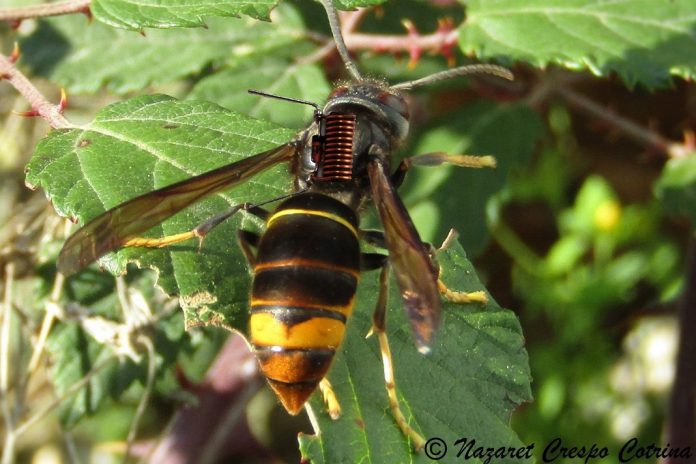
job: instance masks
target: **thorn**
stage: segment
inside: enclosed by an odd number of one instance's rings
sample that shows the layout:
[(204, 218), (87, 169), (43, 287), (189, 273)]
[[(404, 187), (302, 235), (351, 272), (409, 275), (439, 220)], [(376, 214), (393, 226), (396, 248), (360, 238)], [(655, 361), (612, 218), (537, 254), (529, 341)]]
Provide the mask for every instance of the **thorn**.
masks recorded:
[(409, 59), (408, 68), (413, 69), (415, 68), (422, 54), (422, 50), (420, 48), (417, 44), (417, 40), (420, 35), (412, 21), (406, 19), (402, 20), (402, 24), (406, 29), (408, 33), (408, 37), (412, 40), (408, 47), (409, 53)]
[(9, 20), (7, 21), (11, 29), (16, 31), (17, 30), (18, 30), (21, 25), (22, 21), (21, 19), (16, 19), (12, 20)]
[(12, 113), (18, 116), (25, 117), (34, 117), (39, 116), (39, 112), (34, 109), (26, 111), (22, 112), (12, 110)]
[(89, 24), (91, 24), (93, 19), (93, 16), (90, 8), (89, 9), (89, 5), (82, 10), (81, 11), (87, 18)]
[(447, 40), (448, 35), (454, 28), (454, 24), (451, 18), (442, 18), (438, 20), (438, 26), (437, 33), (441, 35), (444, 39), (439, 51), (447, 60), (448, 67), (454, 67), (456, 63), (454, 51), (457, 44), (457, 38)]
[(0, 73), (0, 80), (9, 79), (11, 78), (11, 75), (8, 73)]
[(13, 64), (19, 59), (21, 53), (20, 50), (18, 42), (14, 42), (13, 50), (8, 58), (9, 62)]
[(139, 33), (142, 37), (146, 37), (146, 34), (144, 29), (141, 29), (139, 32)]
[(66, 93), (64, 88), (61, 88), (61, 94), (60, 101), (58, 107), (58, 112), (62, 115), (64, 111), (68, 104), (68, 101)]

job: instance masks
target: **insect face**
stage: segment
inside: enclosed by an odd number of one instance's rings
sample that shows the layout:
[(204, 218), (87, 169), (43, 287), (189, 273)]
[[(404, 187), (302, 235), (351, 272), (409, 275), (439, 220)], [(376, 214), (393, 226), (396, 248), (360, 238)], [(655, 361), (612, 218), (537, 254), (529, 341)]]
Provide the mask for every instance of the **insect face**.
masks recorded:
[[(405, 99), (399, 92), (388, 87), (385, 82), (374, 80), (368, 80), (338, 88), (333, 92), (324, 108), (324, 113), (329, 114), (333, 112), (354, 112), (367, 130), (374, 138), (371, 142), (382, 144), (386, 144), (384, 148), (395, 148), (403, 142), (409, 132), (409, 115), (408, 106)], [(360, 147), (355, 148), (360, 152)]]

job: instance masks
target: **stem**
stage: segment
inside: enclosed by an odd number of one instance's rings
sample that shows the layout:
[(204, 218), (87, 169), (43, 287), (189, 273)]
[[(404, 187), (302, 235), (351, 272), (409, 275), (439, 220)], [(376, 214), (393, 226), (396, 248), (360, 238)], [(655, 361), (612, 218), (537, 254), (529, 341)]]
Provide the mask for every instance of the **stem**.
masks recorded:
[(564, 86), (559, 86), (555, 88), (556, 93), (560, 95), (570, 104), (595, 118), (599, 119), (619, 129), (629, 137), (642, 144), (647, 145), (673, 158), (683, 157), (691, 151), (688, 147), (683, 144), (673, 142), (657, 133), (635, 123), (614, 112), (610, 111), (605, 107), (593, 101), (582, 94)]
[(55, 105), (48, 101), (43, 95), (14, 65), (11, 60), (0, 54), (0, 79), (4, 78), (14, 87), (19, 91), (30, 104), (33, 110), (40, 116), (47, 121), (52, 128), (57, 129), (62, 129), (75, 127), (61, 114), (61, 109), (59, 105)]
[(0, 8), (0, 20), (15, 22), (31, 18), (47, 17), (74, 13), (79, 12), (88, 12), (91, 0), (66, 0), (68, 1), (9, 8)]
[[(696, 241), (692, 235), (689, 246), (686, 276), (683, 293), (678, 307), (679, 325), (680, 329), (678, 353), (676, 363), (676, 373), (669, 408), (669, 418), (667, 434), (667, 441), (673, 449), (677, 448), (682, 449), (689, 447), (694, 451), (696, 444), (696, 426), (694, 416), (696, 409), (696, 369), (694, 365), (694, 359), (696, 359), (696, 337), (692, 336), (693, 327), (696, 327)], [(669, 458), (664, 463), (669, 464), (676, 464), (684, 461), (677, 458)]]
[(6, 430), (6, 434), (2, 458), (2, 464), (11, 464), (14, 460), (14, 445), (16, 440), (17, 432), (14, 421), (12, 408), (10, 402), (9, 383), (9, 355), (10, 345), (9, 341), (11, 325), (12, 291), (14, 283), (14, 262), (8, 262), (5, 267), (6, 278), (5, 282), (4, 297), (2, 309), (2, 324), (0, 328), (0, 393), (2, 396), (2, 408)]
[(490, 224), (491, 234), (504, 251), (522, 268), (531, 275), (538, 276), (542, 276), (545, 272), (545, 268), (543, 260), (536, 255), (519, 237), (516, 233), (505, 224), (503, 220), (499, 220), (494, 224)]
[[(412, 54), (415, 50), (418, 54), (425, 52), (442, 53), (456, 44), (458, 40), (458, 33), (455, 27), (441, 28), (431, 34), (421, 35), (412, 30), (410, 34), (400, 35), (366, 34), (354, 32), (364, 17), (370, 10), (365, 7), (352, 12), (339, 12), (341, 34), (348, 51), (367, 50), (383, 53), (396, 53), (407, 52)], [(335, 43), (330, 38), (317, 52), (299, 61), (305, 63), (320, 61), (335, 50)]]
[(155, 376), (156, 372), (156, 355), (154, 346), (151, 340), (145, 336), (141, 336), (138, 341), (147, 348), (148, 360), (147, 380), (144, 391), (137, 408), (128, 434), (126, 448), (122, 463), (127, 463), (134, 442), (137, 436), (138, 427), (143, 416), (152, 391), (154, 387)]
[(444, 46), (457, 41), (457, 31), (453, 30), (446, 33), (438, 32), (431, 34), (419, 36), (397, 35), (366, 34), (362, 33), (347, 33), (344, 38), (347, 47), (352, 50), (371, 50), (394, 53), (409, 51), (414, 47), (424, 51), (428, 51), (439, 52)]
[(18, 436), (25, 432), (37, 422), (44, 418), (47, 414), (57, 407), (70, 396), (77, 392), (97, 374), (103, 369), (109, 365), (114, 360), (118, 358), (114, 355), (111, 355), (99, 364), (95, 366), (81, 379), (71, 386), (59, 397), (54, 400), (40, 411), (32, 416), (18, 427), (15, 432), (16, 436)]
[[(42, 356), (49, 333), (55, 319), (55, 313), (46, 309), (38, 340), (37, 341), (34, 346), (35, 346), (28, 368), (28, 372), (32, 372), (37, 368)], [(52, 303), (57, 305), (62, 292), (64, 281), (64, 277), (62, 273), (57, 273), (54, 281), (54, 285), (48, 302), (46, 303), (46, 307)]]

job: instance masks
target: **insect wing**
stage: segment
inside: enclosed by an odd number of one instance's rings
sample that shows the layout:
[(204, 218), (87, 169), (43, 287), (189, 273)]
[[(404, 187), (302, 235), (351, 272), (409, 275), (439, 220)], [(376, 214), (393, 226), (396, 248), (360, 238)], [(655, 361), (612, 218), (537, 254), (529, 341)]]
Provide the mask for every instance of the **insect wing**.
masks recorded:
[(290, 160), (296, 151), (296, 144), (289, 143), (270, 150), (134, 198), (109, 210), (87, 223), (67, 240), (60, 253), (58, 263), (58, 270), (66, 276), (77, 272), (102, 256), (123, 246), (126, 242), (160, 223), (185, 208), (207, 196), (232, 186), (278, 163)]
[(419, 236), (406, 209), (387, 175), (381, 162), (373, 161), (368, 164), (368, 170), (373, 200), (377, 208), (385, 233), (390, 263), (394, 270), (419, 351), (426, 353), (440, 322), (441, 302), (437, 285), (438, 271), (434, 266), (426, 248)]

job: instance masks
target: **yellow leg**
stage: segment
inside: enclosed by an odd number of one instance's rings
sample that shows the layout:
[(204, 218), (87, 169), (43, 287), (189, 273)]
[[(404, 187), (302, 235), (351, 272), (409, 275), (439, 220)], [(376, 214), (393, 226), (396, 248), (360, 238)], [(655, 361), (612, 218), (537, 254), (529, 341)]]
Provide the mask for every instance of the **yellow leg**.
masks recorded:
[(385, 264), (380, 275), (380, 291), (377, 304), (373, 316), (373, 322), (372, 327), (368, 335), (377, 334), (379, 342), (384, 371), (385, 385), (392, 414), (397, 425), (403, 434), (411, 440), (416, 451), (422, 450), (426, 440), (414, 429), (409, 425), (399, 405), (395, 380), (391, 351), (385, 329), (386, 323), (386, 312), (388, 288), (389, 269), (389, 265)]
[(199, 242), (199, 249), (202, 247), (204, 238), (209, 231), (242, 209), (260, 217), (265, 218), (267, 212), (261, 208), (247, 203), (238, 205), (235, 205), (222, 213), (212, 217), (199, 225), (190, 231), (158, 238), (135, 237), (129, 240), (125, 243), (124, 247), (138, 247), (161, 248), (193, 238), (198, 238)]
[(190, 231), (159, 238), (154, 238), (136, 237), (129, 240), (124, 244), (124, 247), (141, 247), (160, 248), (196, 237), (199, 239), (200, 245), (202, 243), (204, 235), (197, 233), (197, 229), (195, 229)]
[(443, 297), (447, 300), (456, 303), (463, 303), (478, 302), (484, 304), (488, 304), (488, 299), (486, 294), (484, 291), (468, 292), (464, 292), (454, 291), (450, 289), (438, 278), (438, 288)]
[(330, 416), (333, 420), (337, 420), (341, 414), (341, 410), (340, 405), (330, 383), (326, 377), (319, 383), (319, 387), (323, 397), (328, 412)]
[(414, 429), (409, 425), (399, 405), (394, 375), (392, 357), (387, 336), (384, 331), (377, 329), (375, 331), (378, 335), (384, 370), (385, 385), (392, 414), (398, 426), (404, 435), (410, 438), (416, 451), (420, 451), (425, 446), (425, 439)]
[[(488, 303), (488, 298), (484, 291), (468, 292), (461, 292), (452, 290), (447, 287), (441, 279), (438, 279), (437, 285), (442, 297), (449, 301), (456, 303), (467, 303), (476, 302), (484, 304), (484, 305)], [(439, 250), (441, 251), (446, 249), (455, 241), (458, 234), (454, 229), (451, 229), (444, 241)], [(442, 275), (442, 268), (438, 274)]]

